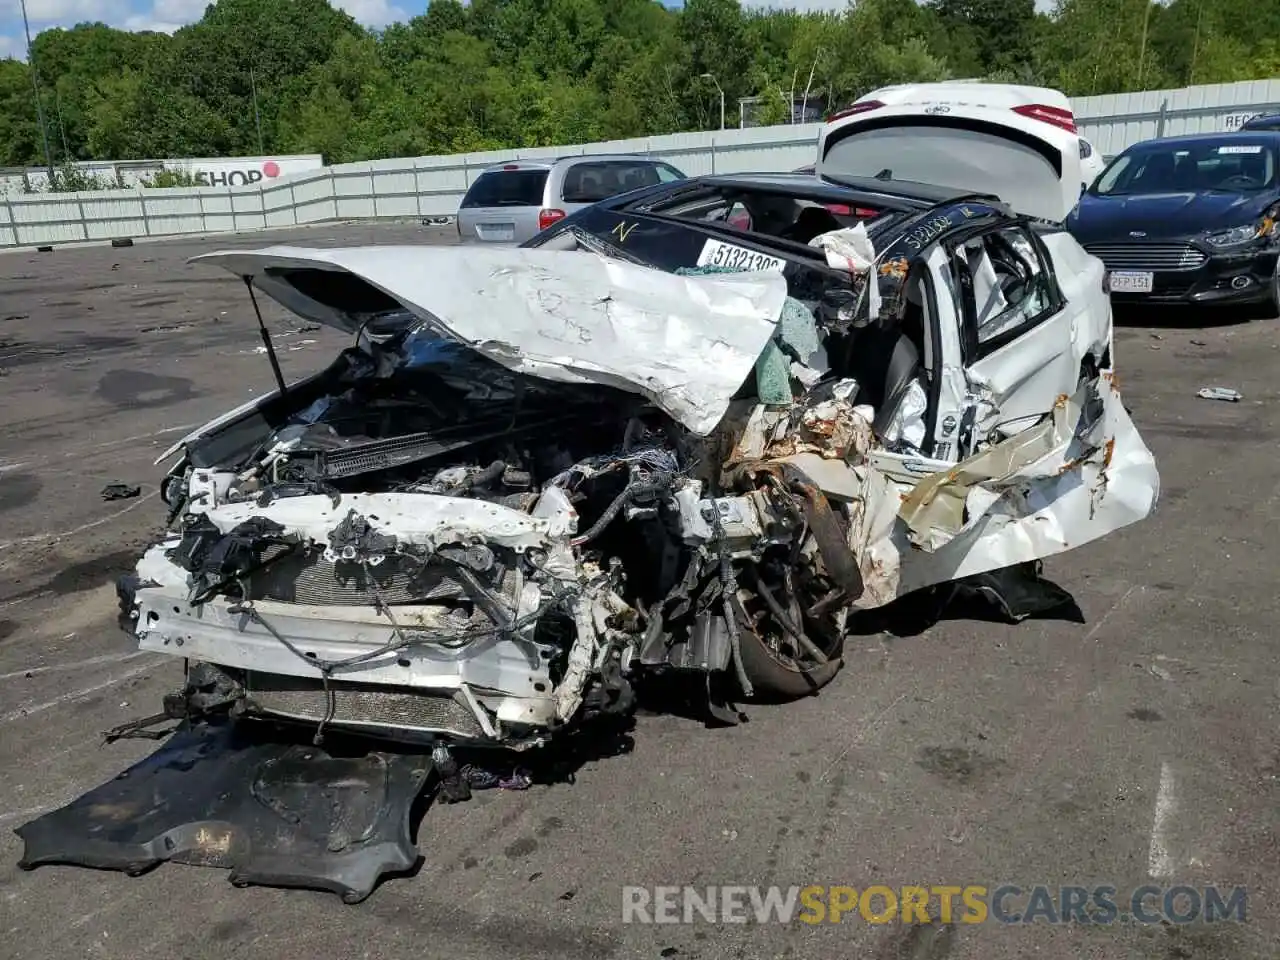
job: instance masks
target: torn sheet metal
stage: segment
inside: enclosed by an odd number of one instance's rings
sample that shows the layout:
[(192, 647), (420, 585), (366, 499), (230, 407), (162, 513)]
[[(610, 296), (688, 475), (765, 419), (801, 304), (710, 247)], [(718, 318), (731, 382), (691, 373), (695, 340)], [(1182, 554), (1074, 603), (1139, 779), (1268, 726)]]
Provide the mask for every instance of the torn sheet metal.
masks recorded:
[(397, 246), (321, 249), (279, 246), (253, 251), (223, 251), (192, 258), (253, 279), (255, 286), (304, 318), (355, 332), (365, 318), (360, 313), (326, 304), (322, 285), (302, 280), (298, 270), (350, 274), (365, 281), (441, 333), (469, 345), (511, 370), (551, 381), (607, 385), (645, 396), (695, 434), (706, 435), (716, 426), (775, 331), (788, 292), (781, 274), (762, 272), (705, 276), (677, 276), (650, 268), (571, 251), (516, 248)]
[(221, 723), (185, 728), (147, 758), (67, 805), (16, 829), (25, 846), (19, 866), (27, 871), (46, 864), (72, 864), (138, 875), (166, 861), (230, 869), (229, 881), (239, 886), (253, 884), (330, 890), (352, 904), (367, 898), (383, 875), (411, 869), (419, 856), (410, 834), (411, 806), (431, 778), (431, 754), (351, 751), (351, 744), (332, 754), (308, 743), (282, 738), (275, 727)]
[[(1054, 555), (1082, 545), (1148, 516), (1159, 498), (1159, 478), (1153, 456), (1140, 437), (1109, 374), (1101, 376), (1070, 399), (1064, 397), (1046, 421), (951, 467), (921, 479), (913, 488), (899, 484), (869, 465), (831, 465), (811, 475), (824, 491), (844, 502), (849, 524), (849, 545), (861, 569), (865, 591), (855, 606), (871, 609), (919, 588)], [(839, 477), (824, 475), (842, 466), (848, 473)]]
[(829, 266), (846, 271), (853, 277), (863, 278), (862, 288), (868, 297), (866, 316), (873, 319), (878, 316), (881, 308), (881, 296), (878, 282), (869, 282), (876, 259), (876, 253), (863, 221), (854, 226), (821, 234), (811, 240), (809, 245), (823, 250)]
[(222, 533), (229, 533), (241, 525), (257, 518), (281, 525), (281, 535), (327, 544), (336, 528), (354, 514), (378, 535), (393, 538), (398, 542), (434, 547), (442, 543), (467, 542), (479, 536), (489, 543), (521, 550), (533, 547), (550, 548), (554, 517), (533, 516), (503, 505), (481, 500), (420, 493), (364, 493), (343, 495), (336, 504), (329, 496), (311, 495), (283, 498), (262, 506), (253, 501), (221, 505), (205, 515)]

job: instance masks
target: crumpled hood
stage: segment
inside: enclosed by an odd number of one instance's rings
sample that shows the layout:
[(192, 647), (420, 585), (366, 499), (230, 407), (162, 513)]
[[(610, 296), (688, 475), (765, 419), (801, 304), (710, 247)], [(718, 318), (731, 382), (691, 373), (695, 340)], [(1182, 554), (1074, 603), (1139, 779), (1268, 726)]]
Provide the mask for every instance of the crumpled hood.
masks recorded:
[(1168, 193), (1118, 196), (1101, 196), (1085, 193), (1068, 223), (1069, 230), (1081, 244), (1112, 241), (1129, 241), (1131, 231), (1141, 231), (1150, 239), (1191, 237), (1209, 231), (1246, 225), (1259, 219), (1276, 198), (1272, 191), (1261, 194), (1238, 194), (1219, 192), (1172, 192)]
[(249, 251), (219, 251), (192, 258), (252, 279), (255, 286), (299, 316), (353, 333), (373, 314), (400, 310), (516, 372), (558, 382), (602, 384), (644, 396), (695, 434), (706, 435), (717, 425), (775, 331), (787, 293), (785, 279), (774, 273), (680, 276), (587, 253), (520, 248), (389, 246), (324, 249), (281, 246)]

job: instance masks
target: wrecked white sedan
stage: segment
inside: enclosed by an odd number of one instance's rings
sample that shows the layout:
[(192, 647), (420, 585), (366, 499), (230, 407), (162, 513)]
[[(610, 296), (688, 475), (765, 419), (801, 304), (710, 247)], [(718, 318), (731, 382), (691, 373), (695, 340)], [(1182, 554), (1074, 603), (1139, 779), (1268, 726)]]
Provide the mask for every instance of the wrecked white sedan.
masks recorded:
[(1082, 545), (1149, 515), (1159, 497), (1157, 468), (1117, 394), (1104, 268), (1057, 225), (1021, 216), (992, 197), (889, 181), (773, 176), (696, 178), (614, 198), (567, 219), (525, 249), (378, 247), (324, 250), (282, 247), (202, 256), (304, 318), (350, 332), (354, 342), (326, 370), (209, 422), (163, 456), (180, 456), (163, 485), (174, 529), (121, 583), (122, 622), (143, 648), (195, 663), (175, 716), (221, 709), (436, 744), (530, 747), (601, 712), (628, 710), (637, 676), (701, 675), (713, 714), (747, 694), (793, 697), (821, 688), (838, 671), (849, 618), (922, 588), (1021, 565)]

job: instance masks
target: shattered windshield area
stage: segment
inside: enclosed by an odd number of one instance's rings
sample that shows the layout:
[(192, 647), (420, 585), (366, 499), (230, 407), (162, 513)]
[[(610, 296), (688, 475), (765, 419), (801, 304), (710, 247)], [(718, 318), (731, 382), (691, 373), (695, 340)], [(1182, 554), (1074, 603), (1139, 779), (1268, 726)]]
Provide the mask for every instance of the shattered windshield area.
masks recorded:
[(1138, 146), (1123, 154), (1101, 175), (1092, 191), (1098, 195), (1114, 196), (1178, 192), (1255, 192), (1274, 186), (1276, 182), (1277, 163), (1275, 150), (1267, 145), (1233, 139), (1220, 143), (1185, 145), (1158, 143)]
[(755, 191), (736, 186), (718, 186), (714, 188), (680, 192), (644, 207), (649, 212), (677, 218), (718, 224), (740, 231), (759, 234), (806, 245), (821, 234), (851, 227), (877, 214), (876, 210), (859, 210), (844, 204), (826, 203), (821, 200), (763, 190)]

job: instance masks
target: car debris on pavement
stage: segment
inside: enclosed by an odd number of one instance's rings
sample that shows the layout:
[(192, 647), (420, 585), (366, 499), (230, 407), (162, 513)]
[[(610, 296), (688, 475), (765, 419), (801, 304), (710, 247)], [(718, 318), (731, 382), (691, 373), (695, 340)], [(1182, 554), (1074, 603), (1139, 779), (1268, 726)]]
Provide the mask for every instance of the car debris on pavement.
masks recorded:
[(136, 498), (141, 494), (141, 486), (129, 484), (122, 482), (113, 482), (106, 485), (101, 492), (101, 497), (105, 501)]
[(1243, 399), (1243, 395), (1238, 391), (1231, 388), (1216, 386), (1207, 386), (1200, 388), (1197, 392), (1197, 397), (1204, 399), (1232, 402), (1238, 402)]

